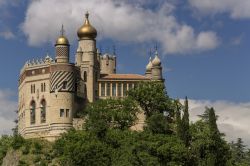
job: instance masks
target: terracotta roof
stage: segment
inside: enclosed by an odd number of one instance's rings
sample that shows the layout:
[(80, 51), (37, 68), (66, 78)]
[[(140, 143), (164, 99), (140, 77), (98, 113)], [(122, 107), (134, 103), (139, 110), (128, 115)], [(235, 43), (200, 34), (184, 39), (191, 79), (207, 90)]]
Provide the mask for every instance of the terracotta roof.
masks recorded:
[(142, 75), (136, 74), (101, 74), (101, 78), (99, 79), (112, 80), (112, 79), (119, 80), (148, 80), (150, 79)]

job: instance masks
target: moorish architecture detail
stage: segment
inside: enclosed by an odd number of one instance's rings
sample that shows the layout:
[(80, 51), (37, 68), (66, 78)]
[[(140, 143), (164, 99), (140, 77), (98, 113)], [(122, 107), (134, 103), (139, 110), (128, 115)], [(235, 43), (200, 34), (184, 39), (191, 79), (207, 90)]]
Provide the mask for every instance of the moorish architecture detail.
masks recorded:
[(45, 138), (49, 140), (54, 140), (62, 133), (73, 127), (77, 112), (83, 109), (86, 103), (95, 101), (99, 99), (103, 99), (112, 97), (117, 98), (125, 97), (128, 90), (135, 87), (139, 81), (145, 81), (156, 80), (163, 81), (161, 63), (157, 50), (152, 61), (150, 57), (146, 70), (145, 75), (131, 74), (117, 74), (116, 69), (117, 59), (115, 55), (106, 54), (102, 54), (97, 50), (96, 45), (97, 30), (90, 24), (88, 12), (85, 16), (85, 23), (77, 30), (78, 40), (78, 46), (75, 57), (75, 63), (70, 63), (70, 44), (64, 33), (63, 25), (61, 33), (55, 43), (55, 59), (46, 54), (44, 59), (28, 61), (21, 70), (19, 80), (19, 97), (18, 120), (18, 131), (24, 138)]

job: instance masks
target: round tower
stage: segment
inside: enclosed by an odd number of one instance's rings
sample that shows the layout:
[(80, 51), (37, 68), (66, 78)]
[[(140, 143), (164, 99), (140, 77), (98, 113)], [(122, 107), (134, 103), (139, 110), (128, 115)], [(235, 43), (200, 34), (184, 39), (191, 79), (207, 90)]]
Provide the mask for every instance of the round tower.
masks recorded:
[(156, 50), (155, 55), (155, 57), (152, 62), (152, 79), (155, 80), (162, 80), (162, 71), (161, 62), (158, 56), (158, 52)]
[(55, 48), (55, 58), (57, 63), (69, 63), (69, 49), (70, 47), (68, 39), (64, 36), (64, 29), (62, 24), (61, 34), (56, 41)]

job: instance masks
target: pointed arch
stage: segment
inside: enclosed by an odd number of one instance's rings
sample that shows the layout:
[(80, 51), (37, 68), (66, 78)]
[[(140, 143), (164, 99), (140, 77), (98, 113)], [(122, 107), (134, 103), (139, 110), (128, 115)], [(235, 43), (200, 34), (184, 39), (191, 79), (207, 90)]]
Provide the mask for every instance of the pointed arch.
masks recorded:
[(47, 104), (45, 99), (42, 99), (40, 103), (40, 109), (41, 107), (40, 112), (40, 117), (41, 123), (46, 123), (46, 108)]
[(36, 120), (36, 111), (35, 113), (36, 108), (36, 104), (34, 100), (33, 99), (30, 103), (30, 124), (35, 124)]

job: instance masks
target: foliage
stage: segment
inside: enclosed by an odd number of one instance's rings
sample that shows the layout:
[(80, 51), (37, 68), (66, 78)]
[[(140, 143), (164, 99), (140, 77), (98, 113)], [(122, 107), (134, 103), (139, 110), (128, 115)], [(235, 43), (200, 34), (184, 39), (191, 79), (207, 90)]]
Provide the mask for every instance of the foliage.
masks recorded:
[(166, 117), (161, 113), (156, 113), (152, 115), (146, 120), (146, 125), (144, 129), (149, 131), (153, 133), (154, 134), (171, 134), (172, 132), (172, 131), (168, 122), (167, 121)]
[(87, 118), (85, 128), (86, 126), (86, 130), (96, 133), (98, 136), (100, 138), (104, 136), (108, 128), (120, 129), (122, 130), (127, 129), (133, 125), (134, 125), (135, 120), (137, 120), (137, 116), (136, 116), (139, 111), (139, 109), (135, 102), (131, 99), (130, 98), (127, 98), (123, 99), (114, 99), (100, 100), (94, 103), (89, 105), (86, 110), (87, 114)]
[(135, 89), (131, 90), (128, 92), (128, 96), (130, 97), (139, 103), (140, 107), (144, 110), (147, 117), (149, 117), (155, 113), (162, 113), (165, 111), (167, 111), (171, 117), (173, 116), (174, 108), (173, 102), (172, 101), (168, 96), (163, 83), (161, 82), (141, 82)]
[(12, 142), (12, 137), (6, 135), (2, 135), (4, 136), (1, 136), (0, 141), (0, 165), (2, 165), (3, 158), (4, 158), (8, 150), (11, 146)]

